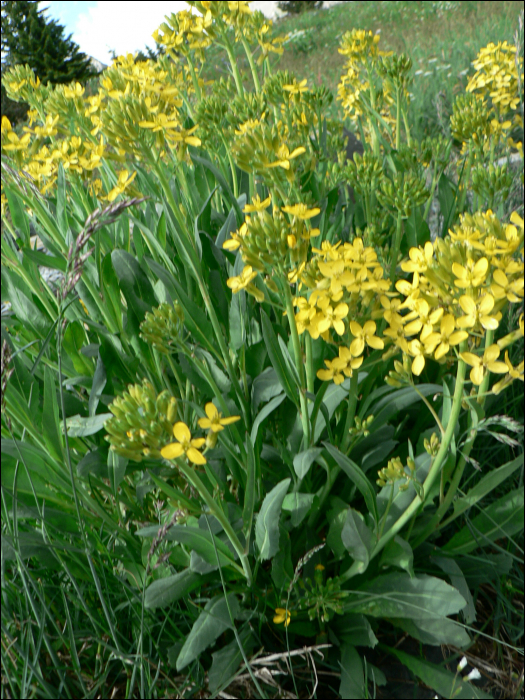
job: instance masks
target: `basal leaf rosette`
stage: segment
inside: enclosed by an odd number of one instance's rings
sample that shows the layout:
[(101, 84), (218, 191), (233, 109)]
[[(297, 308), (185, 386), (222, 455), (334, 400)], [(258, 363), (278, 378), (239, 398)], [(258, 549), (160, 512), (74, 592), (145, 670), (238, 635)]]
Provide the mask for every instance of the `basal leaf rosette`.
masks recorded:
[(462, 216), (459, 224), (450, 230), (447, 237), (410, 250), (409, 259), (400, 264), (403, 270), (412, 274), (412, 280), (397, 280), (395, 287), (403, 299), (384, 300), (384, 317), (389, 325), (383, 333), (407, 356), (411, 358), (411, 371), (416, 375), (421, 375), (427, 358), (431, 358), (441, 363), (455, 361), (461, 345), (461, 356), (472, 368), (470, 380), (478, 386), (487, 372), (506, 373), (512, 380), (518, 376), (510, 365), (499, 360), (500, 347), (491, 340), (499, 327), (503, 312), (508, 304), (522, 303), (524, 284), (522, 251), (523, 247), (523, 219), (514, 211), (509, 224), (502, 225), (491, 210), (484, 213)]

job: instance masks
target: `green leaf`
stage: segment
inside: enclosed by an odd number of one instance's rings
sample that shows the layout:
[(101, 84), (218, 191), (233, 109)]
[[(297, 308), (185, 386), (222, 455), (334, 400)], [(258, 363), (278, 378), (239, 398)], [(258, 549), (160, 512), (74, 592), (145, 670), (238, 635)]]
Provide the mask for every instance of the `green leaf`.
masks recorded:
[(261, 410), (257, 416), (253, 423), (251, 434), (251, 439), (254, 446), (257, 440), (258, 431), (261, 424), (284, 400), (286, 398), (285, 394), (280, 394), (282, 395), (277, 396), (267, 403)]
[(89, 416), (91, 417), (95, 416), (97, 407), (103, 390), (106, 384), (106, 372), (104, 364), (100, 356), (100, 351), (98, 354), (96, 370), (93, 379), (92, 387), (89, 398)]
[[(372, 413), (374, 416), (372, 427), (374, 431), (386, 423), (392, 416), (416, 402), (421, 401), (421, 398), (413, 387), (407, 387), (390, 393), (378, 401), (368, 413)], [(422, 384), (417, 387), (420, 394), (426, 397), (427, 395), (441, 394), (443, 386), (435, 384)]]
[(114, 319), (116, 326), (121, 333), (123, 330), (121, 292), (112, 262), (111, 255), (109, 251), (103, 258), (101, 266), (101, 290), (103, 294), (107, 313)]
[(315, 497), (315, 494), (310, 494), (294, 492), (286, 495), (283, 502), (282, 507), (283, 511), (291, 512), (291, 522), (293, 527), (297, 527), (304, 519), (308, 513)]
[(331, 623), (331, 627), (338, 640), (342, 643), (352, 644), (355, 646), (365, 646), (374, 648), (378, 644), (378, 640), (374, 633), (370, 623), (364, 615), (349, 613), (341, 616), (336, 616)]
[(479, 480), (477, 484), (469, 490), (465, 496), (454, 501), (454, 517), (456, 517), (475, 504), (499, 485), (523, 465), (523, 456), (520, 456), (500, 467), (489, 472)]
[(148, 586), (145, 592), (145, 608), (154, 609), (158, 607), (166, 607), (190, 593), (193, 589), (202, 584), (203, 579), (200, 575), (193, 572), (188, 569), (184, 570), (166, 578), (158, 579)]
[(9, 211), (14, 228), (17, 235), (20, 235), (24, 247), (30, 247), (30, 233), (29, 218), (25, 208), (23, 202), (15, 191), (15, 190), (8, 186), (6, 186), (5, 191), (8, 201)]
[(456, 560), (451, 558), (436, 556), (431, 559), (438, 566), (448, 575), (451, 583), (461, 594), (465, 598), (467, 605), (462, 612), (465, 621), (468, 625), (476, 620), (476, 611), (474, 601), (464, 575)]
[(331, 496), (330, 500), (332, 507), (328, 512), (328, 517), (329, 531), (326, 540), (327, 544), (337, 558), (343, 557), (346, 553), (346, 549), (342, 541), (342, 530), (346, 521), (346, 514), (349, 507), (347, 503), (335, 496)]
[(359, 612), (376, 617), (403, 617), (419, 620), (439, 617), (443, 618), (449, 615), (455, 614), (465, 607), (466, 601), (457, 590), (442, 580), (433, 576), (423, 575), (412, 578), (407, 573), (393, 572), (376, 578), (363, 584), (359, 589), (359, 595), (355, 594), (354, 602), (349, 599), (345, 607), (348, 611)]
[(261, 316), (263, 337), (267, 348), (271, 363), (274, 368), (284, 390), (289, 399), (298, 407), (299, 406), (298, 393), (298, 387), (295, 383), (294, 377), (290, 371), (284, 358), (278, 341), (271, 322), (269, 318), (261, 307)]
[(86, 341), (86, 334), (80, 321), (75, 320), (70, 322), (66, 327), (62, 340), (62, 346), (65, 351), (72, 362), (75, 370), (78, 374), (82, 375), (93, 376), (93, 361), (85, 356), (80, 352)]
[(497, 539), (504, 538), (509, 538), (523, 529), (524, 507), (524, 488), (522, 487), (506, 494), (491, 504), (467, 525), (453, 536), (442, 549), (443, 553), (453, 553), (455, 557), (459, 554), (466, 554)]
[[(98, 432), (104, 427), (104, 423), (113, 415), (111, 412), (88, 417), (77, 415), (69, 417), (66, 421), (67, 431), (69, 437), (83, 437), (92, 435)], [(63, 424), (62, 426), (62, 433), (63, 431)]]
[(279, 522), (282, 504), (290, 483), (292, 479), (288, 478), (280, 482), (268, 493), (263, 502), (256, 521), (255, 531), (256, 541), (259, 551), (259, 556), (262, 561), (272, 558), (279, 549)]
[(279, 526), (279, 550), (273, 558), (271, 574), (273, 583), (277, 590), (282, 591), (285, 587), (289, 586), (294, 576), (294, 570), (291, 553), (291, 543), (290, 536), (286, 528), (281, 523)]
[[(177, 658), (176, 668), (179, 672), (198, 657), (208, 647), (227, 629), (232, 629), (227, 601), (223, 594), (208, 601), (206, 605), (194, 624)], [(239, 605), (235, 594), (229, 593), (228, 600), (230, 609), (235, 619), (239, 612)]]
[(350, 644), (344, 644), (341, 648), (341, 682), (339, 690), (340, 697), (346, 700), (359, 700), (365, 697), (365, 687), (363, 667), (361, 658), (355, 647)]
[[(233, 639), (230, 643), (218, 651), (212, 654), (212, 664), (208, 674), (208, 687), (211, 697), (218, 697), (218, 692), (222, 689), (226, 688), (235, 678), (235, 674), (243, 658), (238, 644), (237, 639)], [(239, 633), (239, 639), (246, 656), (250, 654), (254, 645), (254, 641), (252, 632), (247, 622)]]
[(123, 250), (114, 250), (111, 254), (111, 260), (120, 285), (121, 290), (125, 297), (128, 305), (128, 309), (133, 309), (139, 322), (144, 321), (145, 314), (157, 305), (153, 288), (148, 278), (137, 261), (135, 257)]
[(247, 539), (251, 537), (256, 497), (256, 463), (253, 443), (250, 436), (246, 434), (246, 443), (247, 465), (246, 463), (247, 476), (246, 487), (244, 497), (243, 517), (244, 533)]
[(42, 432), (46, 445), (53, 457), (57, 459), (62, 459), (63, 455), (63, 449), (59, 426), (60, 424), (59, 411), (54, 377), (54, 373), (48, 365), (44, 365), (44, 400), (42, 418)]
[(282, 385), (273, 367), (267, 367), (262, 373), (255, 377), (252, 386), (252, 406), (254, 414), (257, 410), (260, 403), (268, 401), (283, 392)]
[(357, 511), (348, 507), (345, 523), (342, 529), (341, 534), (342, 541), (346, 549), (354, 560), (351, 570), (353, 575), (361, 574), (367, 569), (370, 560), (370, 556), (374, 543), (374, 537), (372, 532), (367, 526), (364, 521), (364, 517)]
[[(232, 554), (227, 546), (216, 536), (213, 542), (209, 532), (199, 528), (179, 525), (175, 525), (166, 533), (165, 538), (168, 540), (173, 540), (186, 545), (194, 551), (208, 563), (217, 566), (217, 557), (215, 549), (216, 546), (220, 566), (232, 566), (237, 569), (239, 568), (234, 562)], [(136, 534), (145, 537), (155, 537), (158, 533), (159, 528), (156, 526), (139, 529)]]
[(330, 454), (355, 485), (362, 495), (368, 508), (369, 512), (377, 524), (378, 520), (378, 515), (375, 490), (372, 484), (368, 479), (360, 468), (349, 458), (342, 453), (334, 446), (325, 442), (324, 445)]
[(192, 153), (191, 157), (193, 162), (199, 163), (212, 172), (227, 198), (235, 211), (237, 219), (237, 225), (240, 226), (244, 220), (244, 216), (238, 203), (228, 183), (219, 170), (212, 162), (202, 157), (197, 156)]
[(413, 561), (413, 552), (409, 543), (397, 534), (394, 539), (389, 542), (383, 550), (379, 565), (383, 569), (393, 566), (403, 569), (409, 574), (411, 578), (414, 578)]
[(425, 619), (419, 623), (418, 621), (406, 618), (388, 618), (392, 623), (423, 643), (438, 646), (442, 644), (452, 645), (459, 648), (465, 648), (471, 643), (471, 639), (465, 629), (458, 623), (453, 620), (447, 618)]
[(308, 450), (301, 452), (294, 457), (293, 461), (294, 469), (299, 479), (303, 479), (308, 473), (312, 465), (323, 450), (323, 448), (309, 448)]
[(246, 334), (242, 310), (242, 302), (245, 297), (245, 292), (242, 291), (232, 295), (229, 310), (229, 329), (231, 345), (234, 351), (237, 351), (246, 344)]
[(456, 675), (440, 667), (418, 657), (407, 654), (397, 649), (385, 647), (389, 653), (393, 654), (425, 684), (445, 698), (452, 698), (460, 700), (468, 700), (477, 698), (491, 700), (492, 696), (486, 693), (472, 685), (468, 681), (464, 681)]

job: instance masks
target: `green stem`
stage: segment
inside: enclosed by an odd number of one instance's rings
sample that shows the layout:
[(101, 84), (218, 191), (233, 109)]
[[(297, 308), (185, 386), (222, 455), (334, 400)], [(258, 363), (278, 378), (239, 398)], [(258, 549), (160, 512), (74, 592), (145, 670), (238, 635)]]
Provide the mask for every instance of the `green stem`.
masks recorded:
[(298, 371), (300, 383), (300, 395), (299, 395), (301, 410), (301, 418), (305, 443), (307, 447), (310, 445), (310, 429), (306, 398), (305, 395), (306, 387), (304, 366), (293, 306), (293, 302), (288, 281), (284, 276), (281, 280), (285, 296), (287, 313), (292, 337), (296, 366)]
[(257, 94), (259, 94), (261, 90), (261, 87), (256, 67), (251, 50), (244, 36), (241, 40), (246, 53), (246, 54), (251, 70), (255, 88)]
[(238, 197), (238, 185), (235, 166), (232, 156), (231, 151), (227, 144), (223, 134), (221, 132), (220, 135), (221, 139), (225, 147), (226, 152), (229, 163), (232, 178), (234, 195), (237, 200)]
[[(471, 413), (469, 411), (467, 430), (469, 437), (466, 443), (463, 447), (463, 451), (452, 476), (449, 488), (444, 498), (440, 499), (440, 505), (435, 514), (424, 530), (417, 538), (413, 544), (414, 549), (427, 539), (430, 534), (443, 527), (457, 517), (453, 514), (440, 525), (440, 522), (449, 508), (457, 492), (465, 468), (476, 438), (477, 431), (472, 431)], [(488, 387), (489, 377), (488, 371), (478, 391), (477, 398), (478, 403), (483, 404), (485, 400), (486, 391)], [(493, 342), (494, 330), (487, 330), (485, 337), (485, 348), (490, 346)]]
[(312, 338), (309, 333), (305, 333), (306, 372), (307, 392), (314, 394), (314, 382), (315, 380), (313, 362), (313, 355)]
[(399, 210), (397, 216), (396, 228), (396, 232), (394, 244), (394, 249), (392, 252), (391, 264), (390, 273), (390, 280), (393, 286), (394, 285), (398, 259), (403, 229), (402, 224), (402, 215)]
[(396, 89), (396, 150), (399, 151), (400, 145), (400, 141), (401, 133), (400, 135), (401, 117), (401, 91), (398, 86)]
[(239, 571), (243, 572), (247, 580), (248, 587), (250, 587), (252, 582), (252, 573), (248, 558), (241, 544), (230, 523), (194, 469), (187, 464), (180, 460), (177, 464), (180, 470), (192, 486), (196, 489), (214, 517), (219, 521), (240, 559), (242, 565), (242, 569), (236, 565), (235, 566)]
[(358, 390), (358, 370), (353, 370), (350, 382), (350, 386), (348, 400), (348, 405), (344, 431), (343, 437), (340, 450), (345, 454), (346, 454), (348, 448), (352, 437), (349, 431), (350, 431), (354, 421), (356, 411)]
[(198, 101), (201, 101), (202, 95), (200, 87), (193, 63), (190, 58), (189, 53), (186, 57), (190, 71), (191, 78)]
[(227, 52), (235, 82), (238, 94), (242, 98), (244, 95), (244, 90), (241, 78), (238, 69), (236, 60), (233, 51), (231, 44), (225, 35), (223, 35), (222, 39), (224, 43), (223, 47)]
[[(459, 358), (458, 364), (455, 388), (451, 412), (444, 436), (438, 452), (423, 485), (423, 500), (417, 494), (411, 504), (389, 530), (386, 534), (382, 536), (375, 546), (370, 558), (376, 556), (385, 546), (403, 527), (424, 502), (425, 497), (430, 491), (443, 466), (454, 434), (454, 430), (459, 418), (463, 397), (463, 390), (466, 372), (466, 363)], [(461, 351), (466, 350), (466, 341), (461, 344)]]

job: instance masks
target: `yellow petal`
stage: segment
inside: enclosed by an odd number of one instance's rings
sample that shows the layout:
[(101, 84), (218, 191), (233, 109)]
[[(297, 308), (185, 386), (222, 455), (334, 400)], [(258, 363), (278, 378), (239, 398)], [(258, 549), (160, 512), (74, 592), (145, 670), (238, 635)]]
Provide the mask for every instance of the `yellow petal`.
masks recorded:
[(173, 433), (176, 439), (180, 442), (189, 441), (191, 438), (191, 434), (189, 429), (187, 425), (183, 422), (177, 422), (173, 427)]
[(205, 407), (205, 410), (206, 414), (210, 420), (211, 421), (215, 421), (218, 417), (218, 411), (216, 407), (212, 402), (208, 402)]
[(240, 420), (240, 416), (234, 416), (230, 417), (227, 417), (220, 420), (221, 425), (228, 425), (239, 420)]
[(418, 355), (414, 360), (412, 364), (412, 372), (417, 376), (419, 376), (422, 372), (424, 368), (425, 364), (425, 359), (423, 355)]
[(170, 443), (161, 449), (161, 454), (164, 459), (172, 460), (180, 456), (183, 452), (183, 446), (179, 443)]
[(196, 448), (190, 447), (186, 453), (189, 460), (194, 463), (201, 465), (206, 464), (206, 459)]

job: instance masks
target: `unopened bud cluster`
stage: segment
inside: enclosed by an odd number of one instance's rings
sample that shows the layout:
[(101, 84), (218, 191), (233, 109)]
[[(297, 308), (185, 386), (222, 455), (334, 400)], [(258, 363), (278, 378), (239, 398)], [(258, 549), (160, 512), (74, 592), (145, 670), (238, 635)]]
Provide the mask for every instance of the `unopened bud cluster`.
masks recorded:
[(381, 488), (388, 484), (392, 484), (401, 479), (406, 479), (405, 483), (399, 486), (399, 490), (403, 491), (407, 489), (410, 481), (415, 477), (415, 463), (413, 459), (409, 457), (407, 460), (407, 465), (409, 468), (410, 474), (406, 473), (405, 468), (400, 458), (396, 457), (388, 461), (387, 467), (384, 468), (378, 471), (379, 478), (376, 482)]
[(354, 418), (355, 424), (355, 428), (350, 428), (349, 433), (354, 436), (362, 434), (366, 438), (370, 433), (369, 429), (375, 417), (372, 414), (363, 420), (357, 416)]
[(114, 400), (109, 409), (114, 416), (105, 422), (106, 438), (111, 444), (110, 449), (122, 456), (140, 463), (144, 457), (155, 458), (161, 458), (160, 450), (171, 440), (173, 425), (177, 419), (177, 400), (166, 390), (157, 396), (153, 387), (147, 380), (143, 380), (142, 385), (128, 385), (128, 391)]
[(184, 321), (184, 314), (181, 308), (177, 302), (172, 305), (165, 302), (151, 312), (145, 313), (145, 319), (140, 325), (140, 337), (144, 340), (149, 343), (159, 352), (164, 354), (168, 354), (173, 351), (173, 345), (180, 337)]

